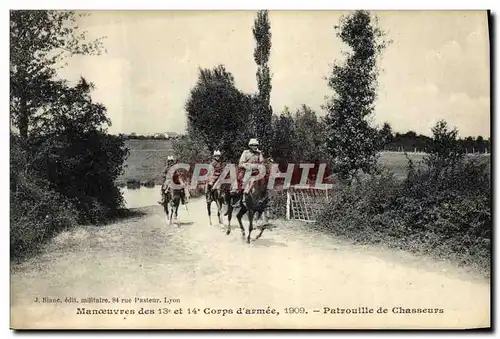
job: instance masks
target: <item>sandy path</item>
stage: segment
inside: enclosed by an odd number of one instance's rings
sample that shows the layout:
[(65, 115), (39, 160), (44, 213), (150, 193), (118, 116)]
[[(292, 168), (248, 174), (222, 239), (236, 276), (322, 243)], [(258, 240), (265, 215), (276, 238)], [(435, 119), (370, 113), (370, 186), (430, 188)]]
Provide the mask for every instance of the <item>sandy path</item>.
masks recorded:
[[(310, 230), (304, 225), (288, 222), (276, 222), (279, 228), (264, 233), (263, 237), (249, 245), (242, 240), (238, 226), (229, 237), (217, 226), (208, 226), (204, 200), (194, 200), (189, 203), (190, 215), (180, 209), (182, 226), (167, 226), (160, 206), (144, 208), (145, 216), (102, 227), (84, 227), (59, 235), (43, 254), (11, 269), (11, 327), (16, 328), (387, 328), (465, 328), (490, 326), (490, 281), (477, 278), (449, 264), (420, 259), (406, 253), (370, 247), (353, 246)], [(78, 299), (89, 297), (119, 298), (120, 303), (64, 303), (66, 296)], [(78, 314), (77, 308), (131, 310), (136, 314)], [(418, 308), (442, 309), (444, 313), (406, 314), (393, 312), (393, 308), (400, 306), (405, 309)], [(239, 308), (274, 309), (280, 314), (236, 314)], [(357, 309), (359, 314), (324, 314), (324, 307)], [(168, 299), (169, 303), (134, 303), (134, 297)], [(63, 303), (34, 303), (35, 297), (62, 298)], [(285, 314), (286, 307), (303, 307), (308, 314)], [(203, 314), (206, 309), (227, 309), (225, 314)], [(152, 310), (155, 314), (139, 314), (141, 309)], [(386, 308), (388, 313), (377, 313), (378, 307)], [(125, 298), (133, 298), (131, 303), (121, 302)], [(196, 309), (196, 314), (188, 314), (188, 309)], [(168, 314), (164, 314), (163, 308), (168, 308)]]

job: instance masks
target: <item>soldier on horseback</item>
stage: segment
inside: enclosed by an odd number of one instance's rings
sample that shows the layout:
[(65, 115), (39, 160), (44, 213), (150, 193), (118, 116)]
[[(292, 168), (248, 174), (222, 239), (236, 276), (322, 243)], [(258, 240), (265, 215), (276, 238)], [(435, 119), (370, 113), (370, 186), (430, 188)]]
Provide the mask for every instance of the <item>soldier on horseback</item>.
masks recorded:
[(205, 191), (207, 199), (209, 199), (212, 188), (215, 183), (219, 178), (221, 174), (223, 167), (223, 165), (221, 159), (221, 153), (219, 150), (215, 150), (213, 154), (213, 159), (210, 165), (212, 171), (209, 178)]
[[(171, 175), (168, 174), (173, 165), (174, 166), (176, 162), (174, 156), (169, 155), (166, 160), (166, 165), (162, 171), (162, 175), (163, 183), (161, 187), (161, 195), (162, 199), (158, 203), (162, 205), (165, 203), (167, 195), (170, 191), (172, 182), (176, 184), (185, 186), (185, 182), (181, 173), (181, 169), (176, 169), (174, 173)], [(184, 189), (180, 196), (183, 206), (186, 202), (186, 193)]]
[[(262, 152), (258, 149), (259, 143), (257, 139), (253, 138), (248, 142), (249, 149), (243, 151), (240, 158), (239, 163), (239, 168), (246, 168), (248, 164), (264, 164), (264, 158)], [(233, 188), (232, 193), (235, 194), (240, 193), (243, 188), (243, 201), (245, 201), (253, 185), (253, 181), (249, 181), (246, 183), (244, 183), (244, 187), (242, 187), (243, 173), (245, 172), (240, 172), (237, 179), (238, 183), (238, 188)], [(238, 207), (241, 201), (237, 201), (232, 207)]]
[(166, 193), (170, 184), (170, 179), (168, 175), (167, 175), (171, 167), (174, 165), (175, 161), (173, 156), (169, 155), (166, 159), (166, 164), (163, 169), (161, 173), (162, 177), (161, 196), (161, 200), (157, 202), (162, 205), (163, 205), (166, 199)]

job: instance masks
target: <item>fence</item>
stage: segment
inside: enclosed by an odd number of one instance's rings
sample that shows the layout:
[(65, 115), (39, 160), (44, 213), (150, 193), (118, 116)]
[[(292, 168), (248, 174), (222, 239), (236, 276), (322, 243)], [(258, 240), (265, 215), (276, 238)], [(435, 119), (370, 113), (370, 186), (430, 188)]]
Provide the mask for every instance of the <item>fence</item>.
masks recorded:
[(329, 193), (331, 194), (328, 189), (311, 188), (305, 189), (291, 188), (287, 190), (286, 215), (286, 220), (295, 220), (307, 222), (315, 222), (318, 215), (330, 200)]

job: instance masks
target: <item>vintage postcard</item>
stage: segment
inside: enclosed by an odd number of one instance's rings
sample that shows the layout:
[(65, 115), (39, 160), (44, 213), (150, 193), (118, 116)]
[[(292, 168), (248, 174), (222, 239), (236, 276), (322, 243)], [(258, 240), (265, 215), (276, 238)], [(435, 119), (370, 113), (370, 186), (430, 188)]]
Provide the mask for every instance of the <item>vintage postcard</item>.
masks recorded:
[(13, 330), (36, 329), (490, 329), (492, 216), (491, 201), (491, 170), (490, 13), (486, 11), (165, 11), (114, 11), (11, 10), (10, 15), (10, 325)]

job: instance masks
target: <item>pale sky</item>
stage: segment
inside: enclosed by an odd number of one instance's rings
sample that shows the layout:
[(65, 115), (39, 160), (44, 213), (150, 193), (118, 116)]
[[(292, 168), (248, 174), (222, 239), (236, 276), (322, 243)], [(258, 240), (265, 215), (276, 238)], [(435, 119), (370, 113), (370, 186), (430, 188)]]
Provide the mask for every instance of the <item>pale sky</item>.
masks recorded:
[[(253, 57), (254, 41), (252, 31), (256, 11), (94, 11), (91, 16), (81, 20), (79, 26), (89, 31), (89, 37), (106, 36), (104, 43), (108, 53), (104, 55), (73, 58), (61, 75), (75, 81), (81, 74), (97, 86), (93, 97), (106, 106), (113, 125), (108, 132), (148, 134), (171, 131), (184, 132), (186, 125), (185, 103), (198, 75), (198, 67), (210, 68), (222, 63), (234, 75), (237, 88), (248, 93), (256, 91), (256, 67)], [(412, 130), (430, 136), (430, 129), (438, 119), (444, 119), (459, 129), (461, 136), (490, 136), (489, 43), (486, 11), (373, 11), (379, 18), (379, 24), (393, 42), (386, 50), (380, 63), (379, 93), (373, 121), (378, 124), (388, 121), (396, 132)], [(344, 59), (340, 52), (347, 48), (334, 34), (333, 26), (338, 24), (340, 15), (346, 12), (332, 11), (269, 11), (272, 40), (270, 62), (272, 81), (271, 103), (275, 113), (280, 113), (286, 105), (293, 113), (302, 103), (312, 107), (320, 115), (326, 114), (320, 107), (331, 92), (324, 77), (330, 73), (330, 65), (337, 59)]]

